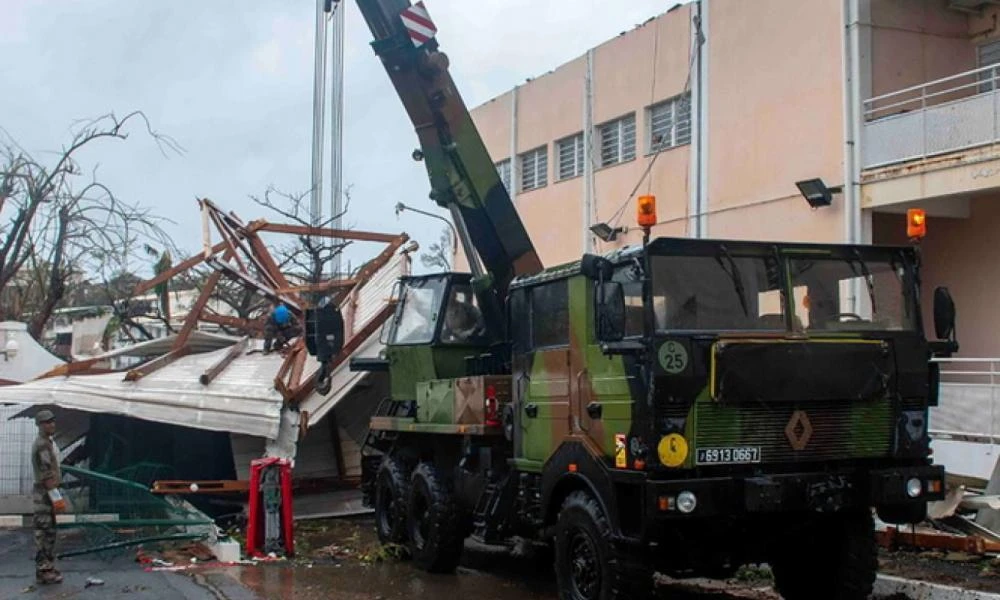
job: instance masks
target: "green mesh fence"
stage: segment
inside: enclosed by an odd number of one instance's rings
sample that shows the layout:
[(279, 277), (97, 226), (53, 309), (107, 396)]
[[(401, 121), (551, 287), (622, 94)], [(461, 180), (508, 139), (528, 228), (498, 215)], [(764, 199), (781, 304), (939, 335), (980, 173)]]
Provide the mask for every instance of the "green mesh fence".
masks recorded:
[(69, 503), (66, 513), (57, 519), (61, 531), (58, 557), (64, 557), (94, 553), (107, 558), (112, 558), (143, 544), (172, 540), (213, 539), (217, 530), (213, 520), (178, 497), (153, 494), (148, 485), (166, 467), (150, 463), (140, 463), (111, 475), (63, 465), (63, 492)]

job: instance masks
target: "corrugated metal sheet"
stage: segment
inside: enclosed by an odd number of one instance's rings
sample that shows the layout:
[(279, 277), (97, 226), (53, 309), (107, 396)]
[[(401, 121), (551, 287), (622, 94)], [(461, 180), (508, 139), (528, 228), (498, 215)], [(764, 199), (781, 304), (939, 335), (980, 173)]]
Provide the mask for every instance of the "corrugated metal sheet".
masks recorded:
[[(189, 339), (194, 351), (203, 353), (186, 356), (134, 382), (123, 381), (123, 373), (53, 377), (0, 389), (0, 402), (58, 406), (73, 410), (124, 415), (146, 420), (270, 439), (277, 438), (283, 399), (272, 383), (283, 361), (280, 355), (246, 354), (234, 361), (207, 387), (199, 383), (199, 375), (222, 357), (236, 338), (195, 331)], [(341, 307), (351, 326), (345, 334), (350, 337), (362, 328), (389, 302), (393, 286), (398, 279), (409, 272), (409, 257), (402, 252), (395, 256), (349, 299)], [(325, 396), (313, 393), (300, 406), (310, 412), (310, 422), (318, 422), (368, 374), (350, 372), (348, 360), (335, 369), (330, 393)], [(156, 356), (170, 349), (172, 337), (166, 337), (107, 353), (103, 356)], [(376, 330), (352, 356), (376, 356), (383, 348)], [(306, 361), (302, 378), (306, 379), (316, 371), (318, 364), (312, 359)]]
[[(278, 355), (249, 354), (239, 358), (208, 386), (203, 386), (198, 379), (203, 371), (222, 357), (227, 349), (187, 356), (135, 382), (124, 382), (122, 373), (45, 378), (21, 385), (0, 388), (0, 403), (55, 404), (65, 408), (83, 411), (125, 415), (147, 420), (218, 431), (227, 431), (271, 438), (277, 434), (282, 397), (274, 388), (273, 379), (281, 365), (282, 357)], [(307, 363), (306, 376), (310, 375), (316, 366)]]

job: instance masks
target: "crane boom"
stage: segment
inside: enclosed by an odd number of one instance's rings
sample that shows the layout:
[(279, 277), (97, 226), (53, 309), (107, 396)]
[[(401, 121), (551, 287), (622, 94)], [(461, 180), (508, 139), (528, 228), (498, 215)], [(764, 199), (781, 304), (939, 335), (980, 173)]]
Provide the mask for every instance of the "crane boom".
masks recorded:
[[(439, 205), (451, 211), (479, 290), (492, 298), (485, 302), (484, 311), (501, 310), (513, 277), (541, 272), (542, 264), (466, 106), (448, 71), (448, 59), (438, 48), (433, 26), (421, 1), (411, 7), (409, 0), (356, 0), (374, 38), (372, 47), (381, 60), (415, 128), (430, 182), (431, 198)], [(477, 259), (481, 261), (486, 273), (478, 272)], [(420, 32), (414, 33), (414, 22)]]

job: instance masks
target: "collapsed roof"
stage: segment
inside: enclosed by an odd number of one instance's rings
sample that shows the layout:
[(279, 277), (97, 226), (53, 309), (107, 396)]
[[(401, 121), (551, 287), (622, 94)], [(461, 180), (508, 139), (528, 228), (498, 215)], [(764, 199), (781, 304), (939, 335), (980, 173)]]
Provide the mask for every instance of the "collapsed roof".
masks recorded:
[[(224, 213), (208, 200), (199, 201), (206, 222), (214, 223), (223, 240), (213, 245), (205, 239), (205, 250), (137, 287), (134, 293), (143, 294), (182, 272), (204, 262), (213, 269), (199, 297), (176, 334), (123, 348), (81, 361), (61, 365), (25, 384), (0, 388), (0, 403), (32, 404), (17, 417), (31, 416), (45, 404), (86, 412), (118, 414), (154, 421), (275, 439), (278, 434), (283, 406), (297, 407), (305, 421), (318, 421), (368, 374), (348, 370), (350, 356), (375, 356), (382, 349), (378, 331), (393, 312), (392, 288), (399, 278), (410, 273), (410, 253), (417, 248), (406, 236), (268, 223), (260, 219), (245, 225), (236, 215)], [(330, 392), (321, 395), (314, 387), (319, 363), (309, 358), (302, 335), (283, 353), (263, 354), (257, 337), (263, 326), (262, 319), (251, 322), (217, 314), (205, 307), (220, 278), (227, 277), (271, 299), (283, 301), (301, 319), (305, 305), (301, 292), (331, 293), (345, 321), (343, 350), (332, 359)], [(262, 231), (387, 243), (384, 250), (360, 269), (351, 279), (335, 279), (299, 286), (291, 285), (257, 234)], [(129, 369), (111, 371), (100, 366), (115, 356), (138, 356), (146, 361)], [(227, 325), (242, 331), (242, 337), (213, 334), (196, 330), (201, 321)]]

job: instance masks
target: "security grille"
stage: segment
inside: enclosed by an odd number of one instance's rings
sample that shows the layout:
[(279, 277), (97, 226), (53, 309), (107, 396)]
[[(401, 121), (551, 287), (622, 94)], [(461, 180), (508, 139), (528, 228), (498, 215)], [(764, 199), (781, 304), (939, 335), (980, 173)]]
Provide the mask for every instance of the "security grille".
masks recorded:
[(691, 127), (690, 94), (685, 94), (651, 106), (648, 110), (649, 136), (649, 143), (648, 152), (654, 152), (691, 143)]
[(520, 155), (521, 179), (521, 190), (526, 191), (543, 187), (547, 184), (547, 147), (541, 147)]
[(601, 166), (607, 166), (618, 163), (633, 160), (635, 156), (636, 137), (635, 130), (635, 117), (634, 113), (623, 118), (600, 125), (598, 129), (601, 146)]
[(561, 180), (583, 175), (584, 157), (583, 137), (582, 132), (560, 140), (556, 142), (558, 157), (558, 179)]

